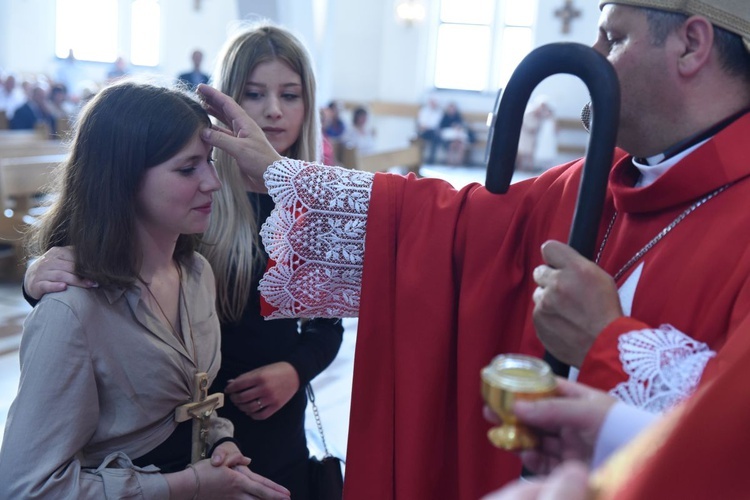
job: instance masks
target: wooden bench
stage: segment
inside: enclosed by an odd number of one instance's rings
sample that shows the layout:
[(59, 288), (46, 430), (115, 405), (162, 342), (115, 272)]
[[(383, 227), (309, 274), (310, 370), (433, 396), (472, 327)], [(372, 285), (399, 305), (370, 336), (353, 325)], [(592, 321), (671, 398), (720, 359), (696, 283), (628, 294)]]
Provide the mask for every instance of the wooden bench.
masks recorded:
[(411, 172), (417, 173), (422, 163), (422, 147), (421, 142), (416, 141), (407, 147), (366, 154), (359, 153), (356, 148), (348, 147), (343, 144), (337, 144), (336, 151), (336, 157), (343, 166), (350, 168), (372, 172), (384, 172), (394, 167), (401, 167)]
[(2, 129), (0, 132), (0, 145), (15, 144), (25, 144), (30, 142), (43, 141), (49, 140), (43, 135), (41, 131), (36, 129), (28, 130), (18, 130)]
[(16, 141), (11, 143), (0, 140), (0, 159), (9, 158), (17, 158), (67, 154), (68, 148), (62, 142), (54, 140), (27, 140), (26, 142)]
[[(373, 101), (364, 105), (375, 119), (379, 117), (398, 117), (408, 119), (410, 123), (409, 136), (404, 138), (410, 145), (403, 148), (409, 149), (419, 144), (415, 138), (417, 129), (416, 123), (421, 104), (380, 101)], [(489, 115), (489, 111), (466, 111), (461, 113), (464, 121), (475, 137), (475, 141), (467, 152), (467, 159), (470, 164), (480, 164), (484, 163), (489, 130), (487, 119)], [(354, 102), (344, 101), (343, 105), (348, 111), (363, 104)], [(413, 158), (410, 152), (408, 158)], [(438, 153), (442, 155), (443, 151)]]
[[(343, 101), (343, 107), (350, 112), (361, 106), (368, 110), (372, 123), (374, 122), (376, 131), (379, 127), (377, 121), (385, 119), (405, 119), (408, 124), (406, 135), (400, 139), (399, 143), (405, 143), (400, 147), (387, 147), (379, 151), (363, 154), (354, 147), (350, 147), (341, 143), (334, 143), (335, 155), (340, 164), (345, 167), (373, 172), (383, 172), (395, 167), (400, 167), (412, 172), (417, 173), (422, 163), (422, 147), (421, 142), (415, 139), (415, 123), (419, 105), (414, 104), (379, 101), (373, 101), (366, 103), (351, 101)], [(397, 120), (400, 124), (403, 129), (403, 120)]]
[(586, 145), (588, 142), (588, 132), (584, 129), (580, 119), (563, 119), (557, 118), (558, 135), (558, 144), (557, 148), (559, 154), (567, 156), (571, 158), (576, 158), (584, 156), (586, 151)]
[(5, 265), (0, 271), (0, 278), (16, 280), (23, 277), (25, 254), (23, 246), (25, 233), (33, 219), (32, 212), (34, 208), (39, 206), (39, 194), (47, 191), (53, 179), (53, 171), (65, 159), (65, 155), (55, 154), (54, 155), (11, 158), (0, 158), (0, 253)]
[[(369, 155), (362, 155), (353, 150), (349, 150), (338, 144), (336, 154), (342, 165), (353, 168), (386, 170), (391, 167), (402, 166), (416, 172), (422, 162), (422, 151), (418, 160), (414, 150), (420, 142), (412, 139), (408, 146), (386, 150)], [(578, 118), (556, 118), (557, 129), (557, 149), (561, 162), (584, 156), (588, 137), (587, 133), (583, 128)], [(398, 117), (409, 120), (414, 126), (414, 133), (404, 140), (414, 137), (416, 129), (416, 118), (420, 108), (419, 104), (379, 101), (374, 101), (363, 104), (359, 102), (343, 101), (343, 107), (351, 112), (355, 107), (364, 105), (376, 121), (378, 117)], [(462, 115), (467, 125), (474, 133), (475, 141), (472, 145), (468, 157), (469, 164), (484, 165), (486, 160), (486, 152), (489, 139), (488, 111), (463, 111)]]

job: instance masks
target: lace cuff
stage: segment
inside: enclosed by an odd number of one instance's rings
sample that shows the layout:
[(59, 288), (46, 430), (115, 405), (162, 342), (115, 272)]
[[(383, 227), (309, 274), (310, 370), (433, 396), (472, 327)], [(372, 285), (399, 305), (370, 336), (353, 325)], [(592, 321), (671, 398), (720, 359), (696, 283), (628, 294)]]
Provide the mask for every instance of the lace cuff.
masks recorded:
[(690, 396), (695, 391), (707, 362), (717, 354), (710, 350), (707, 345), (692, 338), (669, 325), (663, 325), (657, 329), (646, 329), (633, 331), (620, 336), (618, 340), (618, 348), (623, 369), (628, 376), (628, 380), (617, 385), (610, 393), (624, 402), (654, 413), (664, 412)]
[(276, 309), (267, 319), (290, 317), (356, 317), (359, 308), (367, 217), (374, 174), (284, 158), (271, 165), (264, 175), (266, 186), (276, 205), (260, 232), (265, 248), (275, 265), (268, 270), (259, 284), (259, 289), (268, 304)]

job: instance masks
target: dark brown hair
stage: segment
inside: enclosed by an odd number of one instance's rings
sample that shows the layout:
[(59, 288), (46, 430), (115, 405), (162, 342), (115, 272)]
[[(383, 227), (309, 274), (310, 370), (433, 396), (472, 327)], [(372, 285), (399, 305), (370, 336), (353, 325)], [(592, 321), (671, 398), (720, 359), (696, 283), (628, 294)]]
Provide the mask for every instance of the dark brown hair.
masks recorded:
[[(211, 125), (208, 116), (199, 103), (184, 92), (148, 84), (123, 82), (104, 88), (85, 106), (78, 121), (69, 157), (60, 167), (56, 199), (31, 234), (30, 255), (39, 255), (54, 246), (72, 246), (75, 258), (75, 270), (79, 276), (96, 281), (102, 286), (126, 286), (134, 282), (140, 265), (140, 251), (135, 232), (135, 200), (145, 171), (168, 160), (184, 148), (200, 129)], [(175, 258), (182, 261), (192, 254), (196, 244), (196, 236), (180, 235), (175, 250)]]

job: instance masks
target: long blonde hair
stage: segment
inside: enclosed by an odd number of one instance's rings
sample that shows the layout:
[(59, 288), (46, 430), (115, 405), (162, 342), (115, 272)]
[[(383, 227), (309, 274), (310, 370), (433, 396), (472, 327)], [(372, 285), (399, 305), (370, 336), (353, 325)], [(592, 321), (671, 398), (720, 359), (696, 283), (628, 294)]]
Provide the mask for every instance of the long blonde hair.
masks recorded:
[[(257, 266), (265, 265), (258, 236), (257, 217), (248, 199), (240, 172), (233, 159), (225, 153), (217, 150), (215, 154), (215, 163), (223, 187), (214, 194), (211, 222), (199, 250), (210, 262), (217, 280), (217, 309), (222, 322), (239, 320), (249, 300), (254, 272)], [(213, 86), (241, 103), (248, 75), (260, 64), (277, 60), (286, 64), (299, 75), (302, 83), (304, 107), (304, 118), (299, 137), (287, 153), (288, 157), (308, 161), (316, 161), (319, 156), (319, 125), (315, 102), (315, 80), (310, 59), (303, 45), (288, 30), (265, 23), (247, 28), (229, 39), (223, 48), (214, 76)]]

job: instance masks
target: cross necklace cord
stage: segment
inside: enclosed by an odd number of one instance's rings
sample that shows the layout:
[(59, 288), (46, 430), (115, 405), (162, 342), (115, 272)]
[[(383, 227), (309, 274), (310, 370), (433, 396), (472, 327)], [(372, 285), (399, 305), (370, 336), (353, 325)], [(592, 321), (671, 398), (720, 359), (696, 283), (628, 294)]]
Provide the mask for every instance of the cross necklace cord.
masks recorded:
[[(188, 328), (192, 345), (193, 355), (193, 362), (197, 363), (195, 348), (196, 349), (193, 337), (192, 326), (190, 318), (190, 313), (183, 295), (182, 278), (182, 270), (178, 263), (176, 266), (178, 272), (179, 282), (178, 305), (184, 307), (188, 322)], [(181, 332), (178, 331), (172, 323), (162, 307), (160, 303), (151, 289), (150, 284), (146, 282), (138, 275), (137, 279), (142, 283), (153, 300), (175, 336), (182, 344), (187, 349), (186, 343)], [(178, 318), (180, 313), (178, 307)]]
[[(208, 394), (209, 384), (208, 373), (198, 371), (194, 375), (191, 400), (175, 409), (175, 422), (193, 421), (192, 430), (191, 463), (195, 463), (206, 458), (207, 453), (209, 433), (209, 419), (215, 410), (223, 406), (224, 402), (224, 397), (223, 393)], [(192, 346), (192, 362), (198, 367), (197, 355), (188, 306), (183, 293), (181, 267), (177, 263), (177, 269), (179, 277), (179, 306), (184, 308), (186, 314)], [(138, 280), (143, 284), (178, 339), (187, 350), (186, 342), (177, 331), (149, 286), (141, 277), (137, 276)]]

